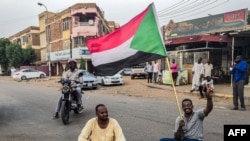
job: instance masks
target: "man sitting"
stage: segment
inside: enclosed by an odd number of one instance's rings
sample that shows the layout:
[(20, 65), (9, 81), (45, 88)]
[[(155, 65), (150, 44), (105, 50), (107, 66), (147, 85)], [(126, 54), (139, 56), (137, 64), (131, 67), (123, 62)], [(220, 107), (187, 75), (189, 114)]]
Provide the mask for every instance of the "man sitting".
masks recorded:
[(212, 92), (214, 89), (213, 78), (212, 80), (210, 76), (207, 76), (205, 80), (204, 79), (199, 87), (200, 96), (202, 96), (199, 98), (204, 98), (204, 94), (202, 93), (205, 93), (207, 91), (207, 87), (209, 87)]

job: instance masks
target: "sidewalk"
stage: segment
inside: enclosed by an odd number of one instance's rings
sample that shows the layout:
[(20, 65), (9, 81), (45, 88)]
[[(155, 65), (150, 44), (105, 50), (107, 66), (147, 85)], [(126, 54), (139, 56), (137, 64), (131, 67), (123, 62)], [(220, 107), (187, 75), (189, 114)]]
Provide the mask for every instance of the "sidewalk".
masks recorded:
[[(231, 84), (218, 84), (214, 85), (215, 89), (214, 91), (214, 95), (215, 97), (231, 99), (233, 98), (232, 89)], [(191, 93), (190, 91), (191, 87), (191, 84), (187, 84), (189, 85), (184, 85), (176, 86), (175, 89), (177, 93), (181, 93), (192, 94), (199, 95), (199, 91), (195, 91)], [(163, 84), (161, 85), (153, 83), (147, 83), (143, 82), (143, 84), (149, 87), (161, 89), (172, 90), (172, 91), (174, 90), (172, 86), (173, 85), (169, 85)], [(245, 85), (244, 90), (244, 96), (246, 101), (250, 101), (250, 85)]]

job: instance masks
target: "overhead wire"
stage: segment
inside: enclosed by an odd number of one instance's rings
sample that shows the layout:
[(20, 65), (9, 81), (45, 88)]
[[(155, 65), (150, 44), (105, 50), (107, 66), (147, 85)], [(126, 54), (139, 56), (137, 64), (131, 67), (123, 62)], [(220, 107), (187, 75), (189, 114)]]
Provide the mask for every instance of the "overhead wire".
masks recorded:
[[(213, 9), (226, 3), (230, 1), (231, 0), (227, 0), (220, 3), (216, 5), (211, 5), (217, 2), (219, 1), (217, 0), (216, 0), (212, 2), (205, 5), (204, 5), (194, 8), (191, 9), (191, 7), (189, 10), (185, 10), (186, 12), (181, 14), (177, 13), (179, 14), (173, 14), (169, 16), (160, 17), (159, 20), (162, 22), (164, 22), (168, 20), (169, 21), (170, 19), (174, 19), (172, 20), (177, 21), (179, 19), (184, 19), (180, 17), (184, 17), (184, 16), (189, 18), (190, 20), (190, 16), (194, 16), (201, 13), (206, 11), (209, 10)], [(202, 7), (208, 7), (204, 9), (202, 9), (200, 8), (204, 8)], [(193, 12), (196, 11), (195, 13)], [(190, 12), (187, 12), (188, 11)], [(181, 18), (178, 18), (179, 17)]]
[[(158, 14), (160, 14), (165, 11), (167, 11), (172, 8), (179, 7), (177, 6), (185, 4), (185, 0), (184, 0), (181, 1), (176, 3), (168, 7), (163, 9), (164, 10), (157, 11)], [(184, 1), (184, 3), (182, 2)], [(188, 1), (189, 1), (190, 0), (188, 0)]]
[[(162, 13), (161, 12), (160, 17), (163, 16), (165, 16), (170, 14), (171, 16), (171, 13), (175, 13), (181, 10), (182, 11), (189, 8), (190, 7), (194, 6), (192, 5), (194, 4), (198, 1), (200, 0), (196, 0), (192, 2), (182, 6), (177, 9), (171, 9), (168, 11), (166, 12), (168, 13), (164, 12), (166, 13)], [(192, 6), (189, 6), (190, 5)]]
[(205, 4), (201, 4), (198, 6), (193, 7), (186, 10), (180, 11), (182, 12), (177, 12), (174, 14), (167, 16), (161, 18), (161, 19), (170, 18), (181, 16), (185, 15), (191, 12), (196, 11), (204, 7), (207, 7), (213, 4), (214, 3), (215, 3), (219, 0), (215, 0), (211, 2), (204, 5)]
[[(199, 11), (199, 13), (197, 12), (192, 14), (194, 15), (201, 13), (200, 12), (204, 12), (208, 10), (210, 10), (224, 4), (230, 1), (231, 0), (227, 0), (221, 3), (219, 3), (219, 4), (209, 8), (205, 9), (201, 11)], [(192, 15), (191, 14), (191, 16), (192, 16)]]

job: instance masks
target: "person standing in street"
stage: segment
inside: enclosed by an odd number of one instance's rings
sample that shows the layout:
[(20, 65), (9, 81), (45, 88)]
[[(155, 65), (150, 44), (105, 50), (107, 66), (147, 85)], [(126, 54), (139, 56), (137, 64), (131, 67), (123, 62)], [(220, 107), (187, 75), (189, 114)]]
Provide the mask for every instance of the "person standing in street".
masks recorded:
[(178, 75), (178, 66), (175, 60), (176, 59), (172, 59), (172, 62), (170, 67), (171, 69), (173, 81), (175, 86), (176, 86), (176, 82)]
[(191, 92), (196, 91), (194, 90), (198, 90), (199, 85), (200, 87), (201, 79), (203, 78), (204, 72), (204, 67), (202, 62), (202, 58), (200, 57), (198, 60), (198, 62), (194, 64), (193, 68), (192, 69), (193, 78), (192, 81), (192, 87), (190, 91)]
[(148, 65), (147, 63), (145, 70), (146, 68), (147, 75), (147, 79), (148, 83), (152, 83), (152, 81), (153, 69), (152, 62), (148, 62)]
[(122, 129), (116, 119), (110, 118), (108, 115), (108, 111), (105, 105), (103, 104), (98, 104), (95, 109), (96, 113), (96, 117), (92, 118), (89, 120), (87, 122), (78, 137), (78, 141), (126, 141), (125, 137), (123, 133)]
[(239, 108), (238, 99), (240, 100), (241, 108), (240, 110), (245, 111), (246, 109), (244, 101), (244, 91), (245, 77), (247, 69), (248, 66), (246, 61), (242, 60), (242, 56), (238, 55), (235, 60), (233, 66), (230, 70), (233, 77), (233, 101), (234, 107), (230, 110), (238, 110)]
[(207, 78), (207, 76), (212, 77), (213, 63), (212, 65), (209, 59), (208, 59), (206, 64), (204, 64), (204, 77)]
[(153, 66), (153, 75), (154, 83), (157, 83), (158, 76), (159, 68), (159, 64), (155, 59)]

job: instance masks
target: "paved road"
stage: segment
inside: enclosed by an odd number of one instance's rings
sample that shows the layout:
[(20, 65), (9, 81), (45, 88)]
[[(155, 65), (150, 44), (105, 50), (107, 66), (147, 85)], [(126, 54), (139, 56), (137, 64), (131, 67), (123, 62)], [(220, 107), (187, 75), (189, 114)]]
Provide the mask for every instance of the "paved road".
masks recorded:
[[(149, 92), (151, 97), (132, 96), (129, 92), (123, 93), (121, 92), (125, 87), (128, 91), (129, 84), (123, 86), (107, 87), (99, 87), (99, 89), (94, 91), (85, 91), (84, 100), (85, 112), (80, 115), (76, 115), (72, 114), (72, 119), (69, 125), (64, 126), (60, 120), (51, 120), (51, 118), (58, 95), (58, 88), (50, 87), (39, 85), (30, 85), (33, 83), (6, 81), (0, 81), (0, 135), (1, 141), (52, 141), (59, 140), (61, 141), (76, 140), (85, 122), (90, 118), (94, 116), (94, 108), (97, 103), (104, 103), (108, 107), (110, 116), (118, 119), (124, 131), (126, 137), (128, 141), (156, 141), (163, 137), (167, 136), (169, 137), (173, 136), (174, 121), (177, 115), (178, 115), (176, 103), (172, 94), (165, 90), (159, 90), (146, 87), (138, 83), (137, 87), (141, 90), (143, 88)], [(224, 107), (219, 105), (223, 101), (217, 102), (215, 100), (215, 108), (205, 121), (204, 125), (205, 125), (204, 131), (207, 141), (223, 141), (223, 124), (245, 124), (249, 123), (250, 111), (231, 111)], [(205, 106), (206, 102), (205, 100), (199, 100), (194, 96), (190, 97), (194, 99), (195, 109)], [(154, 98), (154, 96), (161, 97), (159, 98)], [(134, 82), (139, 82), (139, 80), (135, 80)]]

